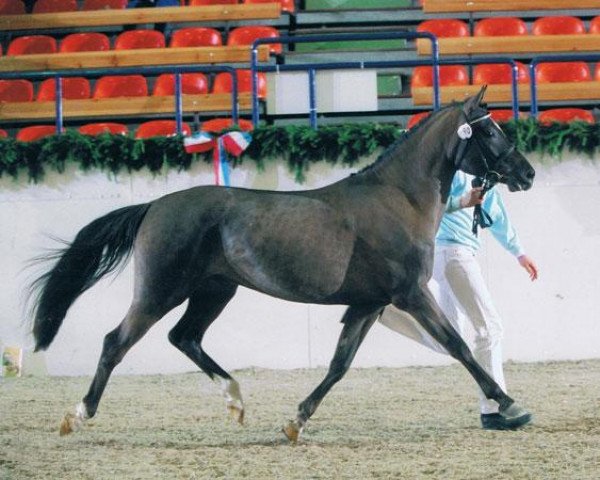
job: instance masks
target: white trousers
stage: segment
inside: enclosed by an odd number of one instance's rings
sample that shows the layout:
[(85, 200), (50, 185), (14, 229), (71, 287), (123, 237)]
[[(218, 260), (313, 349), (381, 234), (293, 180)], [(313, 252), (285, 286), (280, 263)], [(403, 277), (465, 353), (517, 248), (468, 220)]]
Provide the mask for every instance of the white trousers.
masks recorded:
[[(440, 307), (461, 337), (465, 338), (465, 317), (473, 328), (474, 336), (473, 354), (478, 362), (492, 377), (505, 392), (506, 390), (502, 362), (502, 352), (501, 343), (503, 331), (501, 319), (494, 305), (490, 294), (485, 284), (480, 267), (473, 252), (469, 248), (460, 246), (436, 247), (434, 261), (433, 280), (429, 285)], [(423, 329), (413, 317), (391, 305), (386, 308), (378, 320), (385, 326), (438, 352), (447, 354), (446, 350)], [(493, 399), (489, 401), (480, 390), (480, 409), (483, 414), (498, 412), (498, 404)]]

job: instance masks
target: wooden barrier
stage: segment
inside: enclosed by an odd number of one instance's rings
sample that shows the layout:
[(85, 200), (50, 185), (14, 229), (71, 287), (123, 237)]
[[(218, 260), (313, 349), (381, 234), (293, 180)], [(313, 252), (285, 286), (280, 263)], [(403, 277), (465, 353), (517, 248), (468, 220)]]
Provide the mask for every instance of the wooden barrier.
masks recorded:
[(430, 13), (461, 12), (494, 11), (514, 11), (537, 10), (566, 10), (589, 9), (599, 9), (599, 4), (598, 0), (506, 0), (502, 1), (494, 0), (423, 0), (423, 12)]
[[(439, 54), (444, 55), (460, 55), (506, 53), (590, 52), (595, 51), (600, 51), (600, 34), (583, 34), (581, 35), (538, 35), (516, 36), (461, 37), (439, 38)], [(417, 50), (419, 55), (431, 55), (431, 42), (427, 40), (417, 39)]]
[[(585, 100), (597, 100), (600, 96), (600, 81), (592, 81), (588, 82), (548, 83), (537, 84), (538, 101), (562, 101)], [(463, 86), (446, 86), (440, 87), (440, 99), (443, 104), (447, 104), (453, 101), (460, 101), (479, 92), (481, 85), (467, 85)], [(499, 85), (488, 85), (485, 96), (486, 101), (490, 103), (509, 103), (512, 99), (512, 91), (509, 83)], [(433, 87), (416, 87), (411, 89), (412, 98), (415, 105), (432, 105)], [(530, 102), (530, 84), (520, 84), (519, 89), (519, 102)]]
[(281, 15), (281, 7), (279, 3), (257, 3), (254, 4), (208, 5), (193, 7), (163, 7), (128, 9), (111, 9), (86, 11), (0, 16), (0, 31), (12, 31), (23, 30), (28, 31), (40, 29), (64, 29), (82, 27), (114, 26), (118, 25), (168, 23), (196, 22), (238, 21), (251, 20), (278, 19)]
[[(220, 47), (193, 47), (125, 50), (115, 50), (99, 52), (84, 52), (45, 54), (36, 54), (0, 57), (0, 72), (31, 71), (120, 67), (153, 65), (210, 64), (217, 64), (241, 62), (249, 63), (251, 48), (247, 46), (222, 46)], [(269, 61), (269, 45), (260, 45), (258, 51), (258, 61)]]
[[(127, 97), (92, 99), (70, 100), (63, 100), (63, 111), (65, 118), (90, 118), (103, 117), (107, 118), (175, 113), (175, 101), (173, 96), (147, 96), (145, 97)], [(7, 122), (34, 120), (55, 120), (55, 101), (46, 101), (44, 102), (22, 102), (16, 103), (0, 102), (0, 121)], [(231, 110), (231, 94), (226, 93), (222, 94), (182, 95), (183, 110), (185, 113), (200, 112), (218, 112)], [(250, 110), (252, 106), (250, 93), (241, 93), (238, 97), (239, 109)]]

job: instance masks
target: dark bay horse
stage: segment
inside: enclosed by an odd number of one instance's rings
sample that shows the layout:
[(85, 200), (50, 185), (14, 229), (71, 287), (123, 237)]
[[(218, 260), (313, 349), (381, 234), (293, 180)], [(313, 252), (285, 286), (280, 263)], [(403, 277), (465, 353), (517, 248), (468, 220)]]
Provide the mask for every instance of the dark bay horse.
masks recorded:
[(321, 189), (294, 192), (258, 191), (245, 189), (205, 186), (172, 193), (149, 203), (117, 209), (85, 226), (68, 247), (57, 253), (55, 266), (34, 283), (34, 334), (37, 351), (49, 347), (69, 308), (77, 297), (126, 260), (134, 251), (134, 292), (132, 304), (119, 326), (106, 335), (99, 363), (89, 391), (73, 413), (66, 414), (60, 433), (72, 432), (95, 414), (111, 372), (132, 346), (170, 310), (188, 300), (187, 310), (169, 334), (169, 340), (212, 379), (220, 379), (228, 410), (241, 422), (244, 411), (238, 383), (202, 350), (202, 337), (241, 285), (282, 299), (308, 303), (349, 305), (342, 319), (343, 329), (328, 372), (321, 384), (299, 405), (297, 416), (283, 430), (293, 442), (331, 387), (345, 375), (361, 343), (383, 308), (390, 303), (413, 316), (449, 353), (467, 368), (487, 396), (499, 402), (501, 414), (510, 419), (524, 412), (476, 362), (467, 346), (444, 316), (426, 286), (431, 275), (435, 235), (445, 206), (451, 182), (456, 169), (505, 183), (511, 191), (526, 190), (532, 186), (534, 170), (525, 158), (515, 150), (481, 102), (484, 88), (477, 96), (434, 113), (384, 152), (374, 164), (345, 179)]

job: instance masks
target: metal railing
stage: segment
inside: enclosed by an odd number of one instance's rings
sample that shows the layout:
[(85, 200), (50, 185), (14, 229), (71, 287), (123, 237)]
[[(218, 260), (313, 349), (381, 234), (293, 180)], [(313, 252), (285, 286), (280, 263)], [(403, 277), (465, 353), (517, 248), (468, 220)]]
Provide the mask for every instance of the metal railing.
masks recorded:
[[(254, 41), (251, 48), (252, 123), (257, 127), (260, 120), (260, 100), (258, 94), (258, 72), (304, 71), (308, 72), (309, 116), (311, 127), (317, 128), (316, 85), (316, 71), (321, 70), (372, 69), (424, 66), (433, 66), (433, 110), (440, 109), (439, 67), (445, 65), (473, 65), (487, 63), (511, 65), (511, 84), (513, 117), (517, 119), (519, 114), (518, 65), (514, 59), (506, 57), (489, 57), (440, 59), (437, 37), (427, 32), (381, 32), (377, 33), (330, 34), (291, 37), (287, 36), (261, 38)], [(432, 58), (420, 60), (310, 63), (286, 65), (259, 65), (258, 60), (258, 46), (266, 44), (280, 44), (340, 41), (406, 39), (422, 39), (432, 41)], [(235, 68), (228, 66), (203, 66), (187, 64), (181, 65), (123, 67), (109, 67), (89, 69), (72, 69), (19, 72), (0, 72), (0, 79), (33, 79), (37, 80), (55, 78), (56, 116), (55, 122), (57, 134), (62, 132), (64, 123), (62, 78), (79, 76), (94, 77), (105, 75), (128, 75), (132, 74), (153, 75), (164, 73), (171, 73), (175, 75), (174, 112), (178, 133), (182, 132), (183, 116), (181, 74), (194, 72), (211, 73), (226, 72), (230, 74), (232, 79), (231, 108), (233, 122), (237, 123), (239, 118), (238, 81)], [(567, 54), (534, 56), (530, 64), (531, 114), (535, 118), (539, 112), (537, 85), (535, 70), (540, 62), (600, 61), (600, 54)]]
[[(503, 57), (479, 57), (475, 60), (471, 58), (456, 58), (440, 60), (437, 37), (427, 32), (383, 32), (379, 33), (347, 34), (328, 34), (292, 37), (288, 36), (261, 38), (254, 41), (252, 45), (251, 62), (252, 92), (252, 120), (255, 127), (260, 123), (260, 108), (258, 92), (258, 72), (307, 71), (308, 75), (309, 109), (310, 124), (313, 128), (317, 128), (316, 89), (316, 70), (368, 69), (379, 69), (405, 67), (424, 66), (430, 65), (433, 69), (432, 81), (433, 85), (433, 110), (440, 109), (439, 70), (440, 65), (472, 65), (482, 63), (509, 64), (511, 68), (512, 107), (514, 118), (518, 118), (519, 103), (518, 84), (518, 65), (514, 59)], [(387, 61), (311, 63), (287, 65), (258, 65), (258, 46), (266, 44), (310, 43), (315, 42), (396, 39), (418, 39), (420, 38), (430, 40), (432, 44), (432, 51), (431, 58), (426, 60), (409, 60)]]
[(536, 74), (536, 68), (539, 63), (546, 62), (565, 62), (574, 61), (591, 62), (600, 61), (600, 53), (596, 54), (572, 54), (550, 55), (544, 55), (533, 57), (533, 58), (529, 65), (530, 72), (531, 106), (531, 116), (537, 117), (539, 110)]

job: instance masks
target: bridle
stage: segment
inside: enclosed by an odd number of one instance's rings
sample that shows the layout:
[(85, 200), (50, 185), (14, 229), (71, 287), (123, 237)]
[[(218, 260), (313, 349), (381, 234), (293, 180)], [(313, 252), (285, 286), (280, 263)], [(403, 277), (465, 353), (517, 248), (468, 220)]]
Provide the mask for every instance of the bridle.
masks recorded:
[[(469, 140), (474, 139), (480, 152), (485, 172), (482, 177), (476, 177), (473, 181), (472, 187), (482, 187), (481, 198), (502, 179), (504, 175), (491, 168), (489, 160), (494, 159), (494, 166), (501, 163), (514, 153), (515, 147), (512, 143), (501, 155), (496, 155), (491, 149), (488, 142), (482, 141), (480, 131), (477, 127), (480, 122), (489, 119), (493, 122), (490, 112), (483, 115), (472, 120), (468, 120), (457, 128), (457, 132), (460, 142), (456, 156), (457, 165), (461, 162), (468, 146)], [(475, 236), (479, 227), (484, 228), (490, 227), (494, 222), (490, 216), (479, 204), (474, 207), (472, 231)]]

